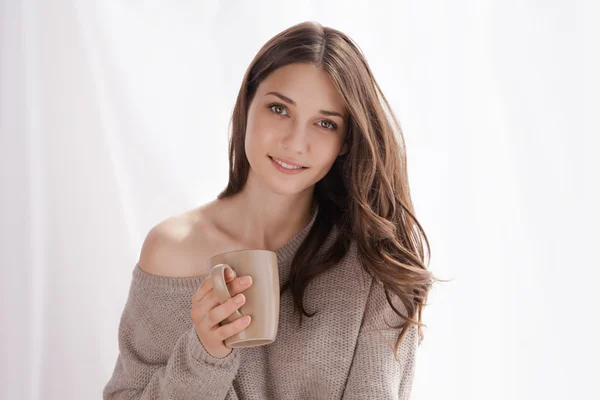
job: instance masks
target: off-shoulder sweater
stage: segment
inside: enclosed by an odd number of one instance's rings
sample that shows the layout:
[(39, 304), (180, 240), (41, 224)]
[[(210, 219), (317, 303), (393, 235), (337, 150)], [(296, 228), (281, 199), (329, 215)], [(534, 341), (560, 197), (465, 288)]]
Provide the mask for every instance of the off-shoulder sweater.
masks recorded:
[[(386, 322), (395, 327), (402, 321), (388, 304), (382, 284), (363, 270), (354, 242), (345, 257), (332, 268), (312, 280), (305, 290), (304, 305), (308, 312), (318, 311), (313, 317), (303, 317), (302, 326), (298, 325), (298, 315), (293, 313), (293, 301), (289, 289), (281, 295), (279, 324), (276, 340), (268, 345), (246, 348), (236, 348), (225, 358), (215, 358), (206, 351), (198, 339), (190, 316), (191, 299), (204, 277), (178, 278), (153, 275), (141, 270), (138, 263), (134, 266), (128, 297), (122, 313), (118, 330), (119, 352), (113, 372), (103, 391), (104, 400), (147, 399), (197, 400), (334, 399), (379, 399), (409, 399), (413, 379), (418, 338), (417, 329), (413, 324), (401, 342), (395, 360), (393, 350), (399, 331), (388, 327)], [(316, 219), (316, 211), (310, 223), (276, 251), (281, 285), (289, 277), (291, 261)], [(322, 246), (331, 245), (337, 234), (335, 227)], [(404, 311), (401, 301), (392, 296), (395, 306)]]

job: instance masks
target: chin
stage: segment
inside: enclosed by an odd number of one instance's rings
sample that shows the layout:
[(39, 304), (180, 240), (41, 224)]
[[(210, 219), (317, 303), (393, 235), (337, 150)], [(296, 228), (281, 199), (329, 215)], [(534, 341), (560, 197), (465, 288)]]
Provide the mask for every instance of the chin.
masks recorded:
[(261, 171), (261, 173), (255, 173), (256, 177), (261, 183), (264, 188), (276, 194), (288, 196), (291, 195), (296, 195), (302, 193), (311, 188), (315, 184), (310, 181), (307, 182), (307, 177), (292, 176), (286, 176), (275, 170), (275, 172), (266, 170), (268, 171)]
[(279, 179), (274, 179), (271, 177), (267, 177), (266, 179), (262, 177), (264, 186), (274, 193), (287, 196), (292, 195), (296, 195), (302, 193), (311, 188), (312, 185), (307, 185), (303, 183), (299, 182), (292, 182)]

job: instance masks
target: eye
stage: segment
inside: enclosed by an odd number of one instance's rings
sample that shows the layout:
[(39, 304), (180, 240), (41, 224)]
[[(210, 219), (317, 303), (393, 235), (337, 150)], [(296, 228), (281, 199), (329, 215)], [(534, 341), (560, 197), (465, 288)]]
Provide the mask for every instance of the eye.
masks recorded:
[(280, 115), (284, 115), (279, 112), (275, 111), (273, 111), (273, 108), (277, 107), (283, 109), (285, 109), (285, 106), (281, 104), (277, 103), (271, 103), (273, 104), (269, 104), (268, 107), (273, 113)]
[[(337, 125), (331, 121), (327, 120), (324, 120), (320, 122), (322, 122), (326, 123), (330, 127), (326, 127), (326, 129), (335, 130), (337, 129)], [(323, 126), (322, 124), (321, 126)]]
[[(273, 110), (279, 108), (285, 110), (287, 110), (285, 106), (279, 103), (272, 103), (267, 106), (268, 110), (269, 109), (275, 114), (282, 116), (286, 115), (280, 112), (276, 111)], [(337, 124), (329, 120), (328, 120), (319, 121), (329, 125), (319, 125), (329, 130), (333, 131), (337, 130)]]

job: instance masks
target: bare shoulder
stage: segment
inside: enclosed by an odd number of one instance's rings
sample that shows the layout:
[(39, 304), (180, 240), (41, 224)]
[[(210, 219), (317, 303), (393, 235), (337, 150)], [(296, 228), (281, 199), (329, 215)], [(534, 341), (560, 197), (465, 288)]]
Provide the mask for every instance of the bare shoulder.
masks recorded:
[(210, 217), (211, 202), (208, 204), (165, 219), (156, 225), (148, 232), (142, 247), (138, 264), (141, 269), (150, 274), (169, 277), (195, 277), (205, 275), (206, 260), (219, 248), (219, 236)]

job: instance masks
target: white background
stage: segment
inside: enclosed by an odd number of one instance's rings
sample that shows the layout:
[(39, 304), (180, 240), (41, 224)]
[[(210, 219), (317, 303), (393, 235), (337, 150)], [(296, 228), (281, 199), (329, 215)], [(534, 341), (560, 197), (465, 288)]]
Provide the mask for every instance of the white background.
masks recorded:
[(149, 229), (166, 217), (212, 200), (226, 184), (228, 123), (244, 71), (259, 48), (273, 35), (296, 23), (311, 19), (343, 31), (357, 41), (400, 121), (407, 143), (410, 182), (417, 215), (433, 245), (431, 269), (438, 278), (454, 280), (433, 288), (424, 316), (426, 338), (419, 350), (412, 399), (598, 399), (598, 263), (597, 195), (598, 167), (592, 165), (598, 146), (598, 6), (574, 1), (400, 1), (388, 2), (310, 1), (181, 1), (3, 0), (0, 17), (0, 371), (1, 399), (99, 399), (117, 358), (117, 328), (141, 245)]

